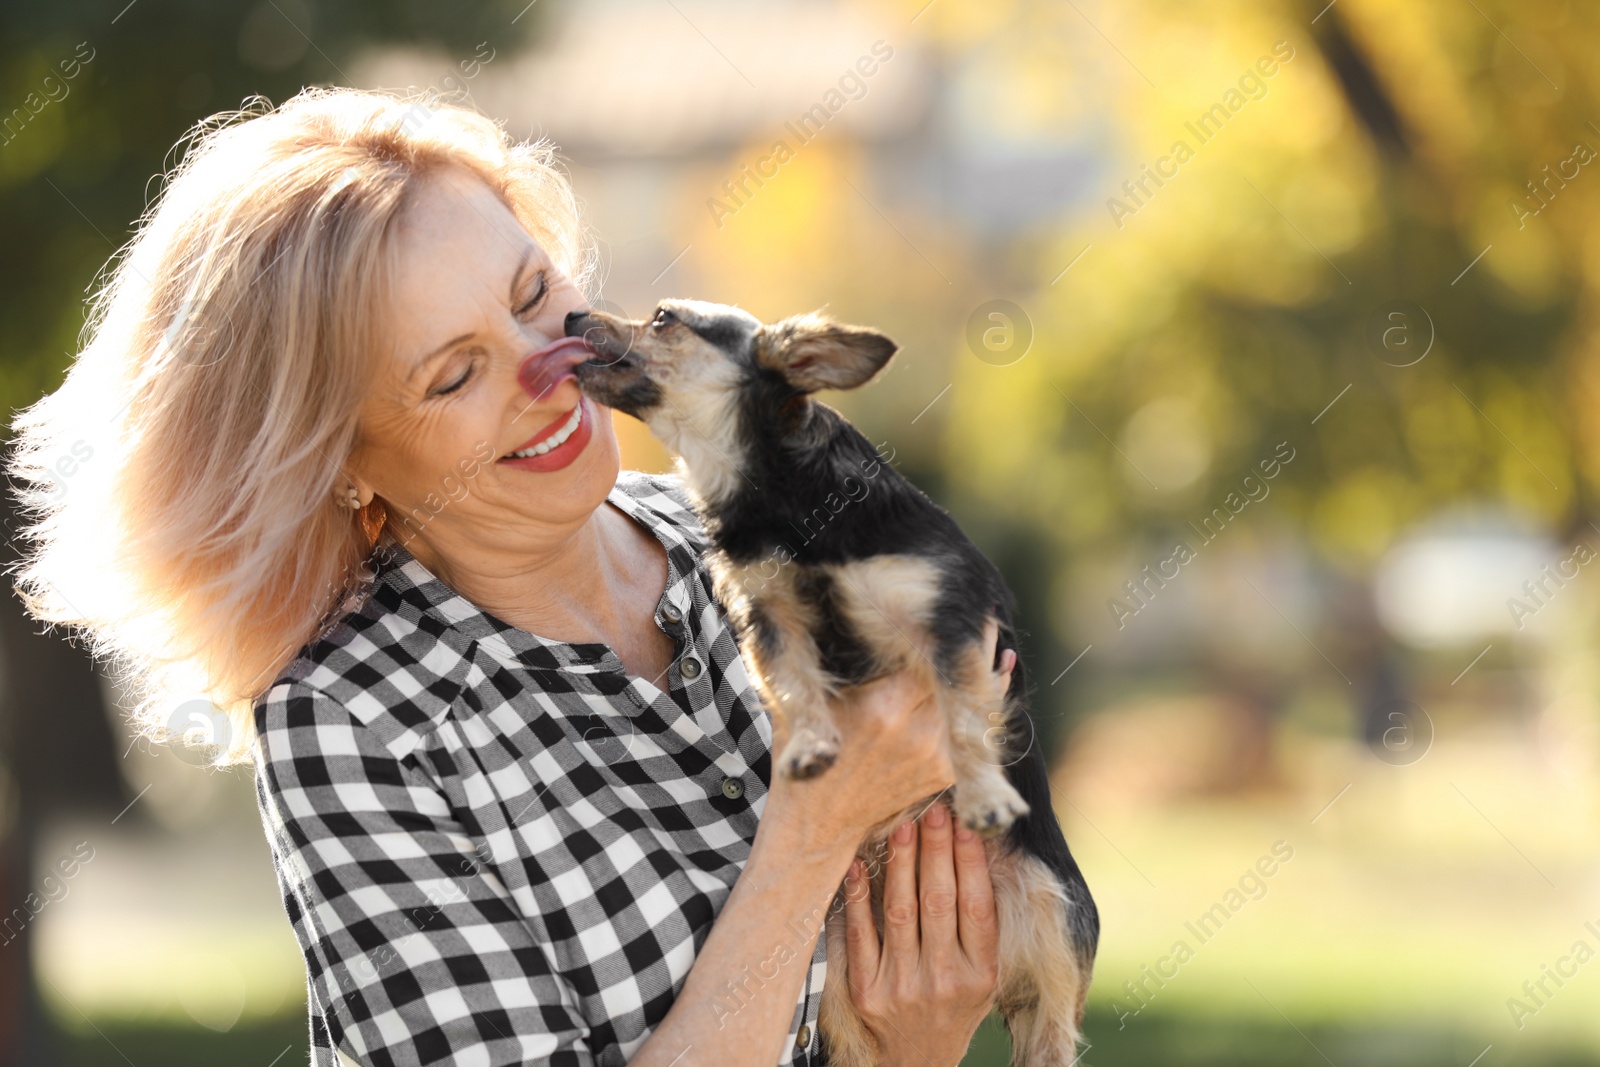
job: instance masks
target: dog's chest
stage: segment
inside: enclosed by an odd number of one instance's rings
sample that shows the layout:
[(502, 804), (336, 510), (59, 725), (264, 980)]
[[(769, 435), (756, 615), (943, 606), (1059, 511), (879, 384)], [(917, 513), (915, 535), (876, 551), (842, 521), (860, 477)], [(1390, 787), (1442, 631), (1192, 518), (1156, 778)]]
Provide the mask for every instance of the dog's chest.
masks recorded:
[(735, 561), (716, 549), (707, 555), (715, 589), (742, 642), (751, 642), (766, 660), (781, 650), (806, 658), (841, 685), (861, 684), (894, 668), (914, 644), (923, 645), (929, 615), (938, 596), (940, 576), (931, 561), (915, 556), (887, 554), (841, 563), (803, 563), (780, 551), (752, 561)]

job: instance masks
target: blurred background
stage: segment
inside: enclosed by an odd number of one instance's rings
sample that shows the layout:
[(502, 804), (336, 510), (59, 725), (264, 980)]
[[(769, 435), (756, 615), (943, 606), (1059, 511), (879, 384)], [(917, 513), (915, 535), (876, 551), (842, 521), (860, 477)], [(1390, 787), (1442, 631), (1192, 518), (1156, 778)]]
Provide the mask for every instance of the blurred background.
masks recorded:
[[(1561, 1064), (1600, 1063), (1600, 506), (1600, 174), (1600, 9), (1574, 0), (1119, 0), (570, 0), (356, 3), (340, 0), (4, 0), (0, 71), (0, 395), (9, 413), (56, 386), (70, 360), (98, 272), (129, 235), (186, 128), (259, 92), (276, 102), (313, 83), (444, 90), (561, 149), (604, 255), (602, 299), (638, 318), (668, 295), (737, 303), (767, 320), (814, 308), (886, 330), (904, 347), (884, 378), (836, 402), (999, 561), (1020, 598), (1039, 737), (1052, 762), (1059, 815), (1098, 901), (1104, 925), (1082, 1064)], [(132, 743), (114, 686), (75, 644), (26, 620), (8, 588), (0, 618), (0, 1064), (273, 1065), (306, 1062), (304, 972), (275, 888), (246, 772), (215, 772), (182, 752)], [(628, 466), (667, 470), (671, 457), (620, 416)], [(1005, 1031), (990, 1021), (966, 1062), (1005, 1064)]]

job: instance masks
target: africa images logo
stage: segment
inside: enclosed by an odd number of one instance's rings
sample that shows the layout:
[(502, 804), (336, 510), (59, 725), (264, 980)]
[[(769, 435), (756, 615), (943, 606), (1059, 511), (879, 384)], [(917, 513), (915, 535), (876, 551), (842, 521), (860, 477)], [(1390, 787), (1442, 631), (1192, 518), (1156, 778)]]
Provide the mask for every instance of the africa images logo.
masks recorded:
[(232, 723), (228, 715), (209, 700), (197, 697), (178, 704), (166, 718), (163, 739), (171, 743), (171, 749), (181, 761), (199, 766), (208, 766), (215, 763), (219, 754), (227, 751), (231, 744), (233, 733)]

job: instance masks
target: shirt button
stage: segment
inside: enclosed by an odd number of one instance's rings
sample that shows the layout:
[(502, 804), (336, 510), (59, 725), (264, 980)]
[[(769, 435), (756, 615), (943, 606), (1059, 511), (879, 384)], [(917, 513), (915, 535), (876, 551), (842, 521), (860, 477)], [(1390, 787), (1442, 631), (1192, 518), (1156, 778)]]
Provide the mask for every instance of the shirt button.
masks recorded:
[(675, 623), (680, 622), (682, 618), (682, 614), (675, 604), (668, 601), (661, 609), (662, 616), (669, 622)]
[(802, 1024), (798, 1030), (796, 1036), (796, 1051), (803, 1051), (808, 1047), (811, 1034), (811, 1030), (808, 1024)]
[(697, 678), (702, 673), (702, 666), (699, 660), (692, 655), (683, 657), (680, 664), (680, 670), (683, 677), (690, 680)]
[(724, 796), (731, 800), (737, 800), (742, 796), (744, 789), (741, 781), (736, 778), (729, 777), (724, 779), (721, 784), (721, 790)]

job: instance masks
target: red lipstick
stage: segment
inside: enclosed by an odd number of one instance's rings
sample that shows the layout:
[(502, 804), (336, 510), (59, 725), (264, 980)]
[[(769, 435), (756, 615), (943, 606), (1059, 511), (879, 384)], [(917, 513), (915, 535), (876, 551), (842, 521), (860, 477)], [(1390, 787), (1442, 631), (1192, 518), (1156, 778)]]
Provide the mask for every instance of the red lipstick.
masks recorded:
[(598, 416), (595, 406), (581, 395), (575, 408), (563, 413), (539, 430), (536, 434), (513, 451), (522, 452), (532, 448), (563, 431), (575, 416), (580, 420), (562, 443), (544, 453), (523, 457), (505, 457), (498, 460), (500, 464), (536, 472), (548, 472), (562, 469), (574, 462), (586, 447), (593, 435), (593, 425)]

